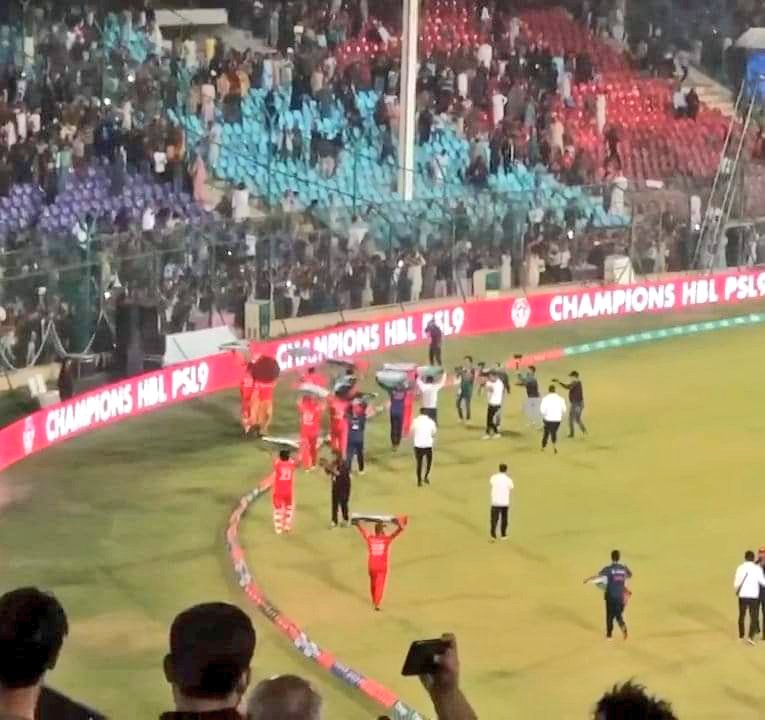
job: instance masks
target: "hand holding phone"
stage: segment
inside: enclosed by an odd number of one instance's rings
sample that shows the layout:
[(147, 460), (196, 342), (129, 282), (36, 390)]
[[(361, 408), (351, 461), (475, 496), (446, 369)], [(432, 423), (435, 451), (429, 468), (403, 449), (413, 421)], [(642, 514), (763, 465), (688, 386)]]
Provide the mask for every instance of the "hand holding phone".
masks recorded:
[(431, 639), (429, 640), (421, 640), (412, 642), (406, 657), (402, 670), (402, 676), (413, 676), (430, 675), (435, 674), (438, 670), (437, 657), (443, 655), (448, 649), (448, 643), (442, 639)]

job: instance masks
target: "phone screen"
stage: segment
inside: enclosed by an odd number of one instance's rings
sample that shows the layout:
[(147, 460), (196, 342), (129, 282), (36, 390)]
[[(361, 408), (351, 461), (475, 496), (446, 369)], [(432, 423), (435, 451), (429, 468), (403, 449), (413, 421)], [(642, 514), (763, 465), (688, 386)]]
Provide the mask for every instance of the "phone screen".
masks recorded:
[(435, 657), (444, 653), (449, 648), (445, 640), (437, 639), (426, 640), (414, 641), (411, 645), (407, 654), (402, 671), (402, 675), (407, 676), (411, 676), (435, 673), (438, 669), (435, 661)]

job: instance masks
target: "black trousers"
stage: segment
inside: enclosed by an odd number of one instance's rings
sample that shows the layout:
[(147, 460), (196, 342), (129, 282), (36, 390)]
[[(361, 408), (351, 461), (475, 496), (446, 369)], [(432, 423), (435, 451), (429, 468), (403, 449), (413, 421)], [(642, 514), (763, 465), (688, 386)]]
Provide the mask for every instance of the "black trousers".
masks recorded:
[(488, 405), (486, 419), (486, 429), (485, 431), (487, 435), (495, 434), (499, 434), (499, 421), (501, 406), (493, 405)]
[(763, 633), (763, 637), (765, 640), (765, 596), (761, 595), (759, 601), (759, 607), (761, 612), (762, 618), (760, 621), (760, 629)]
[(331, 503), (331, 518), (333, 523), (337, 525), (338, 519), (338, 514), (340, 514), (346, 523), (349, 521), (349, 509), (350, 485), (341, 485), (333, 484), (332, 488)]
[(623, 618), (624, 604), (623, 600), (611, 597), (606, 595), (605, 599), (606, 611), (606, 634), (608, 638), (612, 637), (614, 622), (624, 631), (626, 631), (626, 624)]
[(423, 408), (423, 410), (424, 414), (431, 418), (437, 425), (437, 408)]
[(753, 639), (759, 631), (759, 610), (760, 602), (759, 598), (755, 599), (744, 598), (738, 597), (738, 624), (739, 638), (745, 638), (745, 617), (748, 611), (750, 621), (748, 637)]
[[(432, 448), (421, 448), (415, 447), (414, 450), (416, 461), (416, 473), (418, 486), (422, 486), (423, 480), (429, 483), (429, 475), (431, 470), (433, 457), (433, 452)], [(426, 460), (424, 477), (422, 472), (423, 460)]]
[(460, 420), (466, 419), (467, 420), (471, 420), (471, 405), (472, 395), (460, 393), (457, 397), (456, 405), (458, 416)]
[(358, 467), (359, 471), (363, 471), (365, 466), (364, 455), (364, 447), (363, 443), (349, 442), (347, 450), (347, 459), (349, 470), (352, 466), (353, 458), (357, 457)]
[(390, 436), (392, 447), (398, 447), (401, 443), (403, 428), (403, 415), (398, 415), (390, 414)]
[(429, 348), (429, 364), (432, 366), (439, 365), (437, 366), (442, 366), (442, 355), (441, 346), (435, 346), (431, 345)]
[(506, 506), (492, 506), (490, 513), (490, 534), (492, 538), (496, 538), (496, 534), (497, 526), (499, 526), (501, 537), (507, 537), (508, 521), (508, 512), (509, 508)]
[(552, 440), (554, 447), (557, 443), (557, 433), (560, 425), (560, 421), (547, 421), (543, 421), (544, 425), (542, 444), (543, 449), (547, 446), (548, 440)]

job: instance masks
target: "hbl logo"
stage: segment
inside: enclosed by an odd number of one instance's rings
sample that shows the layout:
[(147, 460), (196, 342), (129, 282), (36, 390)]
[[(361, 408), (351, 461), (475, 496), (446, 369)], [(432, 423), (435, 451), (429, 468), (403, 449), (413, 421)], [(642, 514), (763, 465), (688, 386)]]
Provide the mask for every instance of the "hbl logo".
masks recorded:
[(514, 300), (511, 310), (511, 317), (513, 324), (516, 328), (524, 328), (528, 325), (531, 315), (531, 307), (528, 301), (525, 297), (519, 297)]

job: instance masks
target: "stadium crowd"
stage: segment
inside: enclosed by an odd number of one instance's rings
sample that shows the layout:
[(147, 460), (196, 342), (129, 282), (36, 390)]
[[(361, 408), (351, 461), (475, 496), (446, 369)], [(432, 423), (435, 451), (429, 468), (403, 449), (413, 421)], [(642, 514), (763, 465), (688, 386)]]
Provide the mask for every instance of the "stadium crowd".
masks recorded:
[[(243, 100), (252, 89), (268, 89), (265, 106), (270, 117), (280, 111), (270, 99), (279, 88), (290, 90), (290, 109), (310, 97), (326, 115), (340, 107), (349, 130), (360, 125), (357, 97), (367, 88), (380, 92), (373, 120), (382, 133), (379, 161), (394, 157), (398, 120), (400, 10), (373, 0), (235, 4), (232, 20), (265, 34), (275, 54), (239, 51), (217, 38), (187, 34), (165, 41), (149, 4), (109, 17), (74, 6), (28, 4), (0, 30), (0, 180), (1, 304), (5, 318), (1, 353), (6, 365), (23, 365), (38, 354), (46, 323), (53, 319), (65, 350), (81, 350), (70, 329), (73, 316), (97, 316), (123, 299), (156, 299), (169, 329), (196, 328), (211, 321), (215, 310), (229, 313), (241, 328), (244, 298), (274, 299), (276, 318), (472, 292), (472, 273), (489, 267), (500, 272), (503, 287), (602, 277), (603, 257), (610, 252), (628, 252), (639, 271), (652, 272), (688, 267), (689, 229), (681, 222), (663, 223), (660, 236), (628, 239), (625, 233), (594, 226), (592, 215), (574, 199), (556, 213), (526, 196), (501, 206), (492, 219), (471, 217), (470, 200), (449, 200), (448, 221), (436, 224), (424, 213), (401, 231), (381, 232), (384, 209), (364, 201), (351, 209), (336, 201), (303, 203), (289, 190), (269, 214), (279, 222), (260, 222), (248, 185), (234, 186), (219, 205), (210, 186), (218, 171), (224, 127), (241, 120)], [(625, 211), (627, 157), (623, 132), (610, 118), (605, 81), (610, 73), (627, 71), (623, 10), (619, 3), (577, 3), (580, 26), (548, 9), (533, 13), (515, 3), (494, 0), (469, 8), (464, 2), (433, 2), (424, 14), (423, 52), (418, 81), (418, 142), (425, 146), (449, 129), (470, 141), (470, 159), (455, 177), (480, 191), (491, 178), (520, 164), (573, 186), (598, 180), (607, 209), (617, 216)], [(318, 126), (306, 137), (295, 129), (268, 135), (272, 154), (319, 168), (328, 177), (351, 158), (346, 137), (325, 135)], [(429, 158), (426, 170), (434, 183), (448, 183), (438, 153)], [(190, 134), (177, 119), (187, 114), (202, 119), (203, 135)], [(654, 72), (662, 50), (656, 44), (647, 56), (647, 69)], [(682, 61), (670, 70), (682, 79)], [(671, 118), (670, 103), (657, 110)], [(84, 299), (75, 287), (91, 287)]]
[[(294, 675), (283, 675), (252, 683), (253, 662), (259, 675), (267, 674), (267, 668), (257, 668), (255, 628), (249, 616), (238, 607), (220, 601), (192, 606), (178, 614), (170, 626), (168, 649), (161, 671), (171, 688), (174, 708), (162, 714), (160, 720), (321, 720), (324, 716), (321, 692), (305, 679)], [(46, 706), (48, 691), (44, 684), (49, 673), (65, 655), (64, 644), (70, 630), (65, 610), (53, 595), (30, 586), (6, 592), (0, 599), (0, 719), (5, 720), (49, 720), (66, 715), (60, 704), (57, 715), (41, 713), (37, 710)], [(431, 699), (435, 716), (440, 720), (474, 720), (478, 717), (460, 687), (460, 667), (456, 637), (447, 634), (442, 637), (448, 650), (435, 658), (436, 671), (420, 678)], [(592, 716), (594, 720), (677, 720), (669, 703), (649, 697), (641, 686), (628, 682), (608, 692), (596, 703)], [(80, 705), (81, 717), (96, 714)]]

